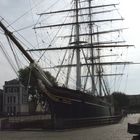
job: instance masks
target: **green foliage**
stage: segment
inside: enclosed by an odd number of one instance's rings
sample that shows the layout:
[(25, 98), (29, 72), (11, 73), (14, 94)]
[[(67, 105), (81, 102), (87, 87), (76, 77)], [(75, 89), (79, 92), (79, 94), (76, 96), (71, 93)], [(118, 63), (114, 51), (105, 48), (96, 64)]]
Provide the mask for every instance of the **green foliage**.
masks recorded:
[(121, 109), (126, 108), (128, 107), (129, 103), (129, 99), (128, 98), (124, 93), (120, 92), (115, 92), (111, 95), (113, 95), (114, 107), (116, 111), (121, 111)]
[(19, 79), (25, 87), (27, 90), (28, 88), (28, 93), (32, 95), (35, 95), (35, 90), (37, 87), (37, 80), (36, 79), (32, 74), (29, 68), (27, 67), (23, 69), (20, 69), (19, 72)]
[[(23, 68), (25, 69), (20, 69), (19, 72), (19, 79), (25, 87), (27, 90), (28, 88), (29, 100), (30, 98), (29, 107), (30, 113), (34, 113), (36, 109), (37, 105), (37, 102), (41, 100), (41, 104), (44, 98), (45, 99), (44, 97), (43, 99), (43, 94), (40, 93), (42, 93), (39, 87), (38, 86), (38, 82), (36, 76), (33, 71), (34, 70), (32, 70), (28, 67)], [(57, 85), (55, 78), (48, 72), (46, 71), (44, 72), (49, 81), (54, 85)]]
[(49, 73), (51, 72), (45, 71), (44, 72), (46, 76), (53, 85), (57, 86), (57, 84), (56, 79)]
[[(28, 93), (31, 95), (35, 95), (38, 89), (39, 92), (38, 83), (38, 82), (36, 78), (36, 77), (32, 71), (29, 67), (25, 67), (24, 69), (20, 69), (19, 72), (19, 79), (25, 87), (27, 89), (28, 87)], [(45, 73), (50, 82), (54, 85), (57, 85), (57, 83), (54, 77), (47, 71), (45, 71)]]

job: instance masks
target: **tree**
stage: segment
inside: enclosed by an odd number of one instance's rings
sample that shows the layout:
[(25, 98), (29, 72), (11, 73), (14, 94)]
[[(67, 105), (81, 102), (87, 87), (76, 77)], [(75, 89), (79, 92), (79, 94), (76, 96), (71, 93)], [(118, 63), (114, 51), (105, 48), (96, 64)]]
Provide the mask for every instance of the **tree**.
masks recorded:
[[(30, 102), (29, 104), (32, 104), (29, 106), (32, 106), (31, 112), (35, 112), (35, 110), (37, 105), (38, 97), (36, 96), (41, 96), (39, 97), (40, 99), (43, 95), (40, 94), (42, 93), (39, 87), (38, 86), (38, 82), (36, 77), (32, 71), (29, 67), (25, 67), (24, 69), (21, 69), (18, 71), (19, 75), (19, 79), (21, 82), (25, 87), (28, 91)], [(53, 85), (57, 86), (57, 83), (55, 79), (48, 71), (44, 71), (44, 72), (46, 76)]]
[[(24, 69), (21, 69), (18, 71), (19, 75), (19, 79), (26, 88), (33, 88), (35, 90), (38, 88), (38, 84), (36, 83), (38, 83), (36, 77), (32, 71), (29, 67), (25, 67)], [(48, 71), (44, 71), (44, 72), (46, 76), (52, 84), (56, 86), (57, 84), (56, 80), (55, 79)], [(32, 90), (33, 92), (30, 94), (34, 95), (35, 91)]]
[(128, 98), (124, 93), (120, 92), (113, 92), (112, 97), (113, 95), (114, 106), (115, 112), (119, 113), (120, 111), (121, 113), (122, 109), (124, 109), (128, 107), (129, 103), (129, 99)]
[(36, 82), (37, 84), (37, 82), (36, 78), (32, 75), (31, 70), (30, 71), (29, 67), (25, 67), (24, 69), (21, 69), (18, 71), (19, 75), (19, 79), (23, 85), (24, 85), (27, 90), (28, 88), (28, 93), (32, 95), (35, 95), (36, 91), (35, 93), (35, 90), (37, 86)]
[[(18, 71), (19, 75), (19, 79), (26, 88), (30, 88), (28, 87), (35, 89), (38, 87), (37, 81), (36, 77), (32, 71), (29, 67), (25, 67), (24, 69), (21, 69)], [(56, 80), (55, 79), (48, 71), (44, 71), (44, 72), (46, 76), (52, 84), (56, 86), (57, 84)], [(36, 93), (34, 92), (32, 93), (30, 94), (32, 94)]]

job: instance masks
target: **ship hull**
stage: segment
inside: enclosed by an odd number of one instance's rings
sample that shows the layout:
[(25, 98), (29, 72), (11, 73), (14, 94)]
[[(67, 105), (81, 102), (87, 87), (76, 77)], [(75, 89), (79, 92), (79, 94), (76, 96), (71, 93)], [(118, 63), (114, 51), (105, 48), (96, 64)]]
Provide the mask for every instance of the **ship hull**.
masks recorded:
[(101, 102), (101, 101), (98, 96), (98, 98), (79, 91), (76, 91), (64, 88), (60, 88), (56, 87), (58, 88), (53, 88), (48, 90), (47, 92), (48, 102), (49, 103), (51, 112), (53, 117), (58, 118), (70, 119), (85, 118), (92, 118), (97, 117), (110, 116), (111, 114), (111, 110), (110, 105), (104, 102)]

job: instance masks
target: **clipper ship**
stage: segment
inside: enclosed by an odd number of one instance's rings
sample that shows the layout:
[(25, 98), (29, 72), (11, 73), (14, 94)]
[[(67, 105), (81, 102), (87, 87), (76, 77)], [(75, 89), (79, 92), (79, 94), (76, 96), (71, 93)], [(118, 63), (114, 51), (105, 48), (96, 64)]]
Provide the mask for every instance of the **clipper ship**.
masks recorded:
[[(57, 119), (65, 119), (90, 118), (108, 116), (112, 116), (111, 107), (111, 103), (107, 102), (106, 97), (110, 96), (110, 91), (107, 85), (106, 77), (111, 76), (122, 75), (122, 73), (106, 73), (104, 68), (116, 65), (124, 65), (129, 64), (132, 62), (116, 61), (110, 61), (109, 57), (118, 57), (118, 55), (111, 53), (116, 49), (123, 48), (127, 48), (131, 46), (125, 43), (125, 41), (120, 38), (120, 33), (126, 28), (115, 27), (109, 24), (119, 23), (124, 19), (122, 17), (118, 18), (110, 17), (111, 13), (117, 12), (118, 3), (110, 4), (103, 4), (94, 0), (69, 0), (69, 6), (72, 5), (71, 9), (65, 9), (50, 11), (39, 14), (39, 16), (49, 20), (51, 16), (51, 22), (54, 22), (58, 24), (51, 24), (44, 22), (42, 26), (39, 21), (34, 27), (34, 30), (46, 30), (47, 33), (52, 31), (54, 36), (58, 35), (57, 39), (52, 39), (50, 44), (45, 48), (41, 48), (42, 46), (36, 49), (30, 49), (26, 50), (24, 46), (6, 26), (0, 20), (0, 26), (3, 30), (8, 39), (12, 41), (15, 45), (24, 55), (28, 60), (30, 64), (32, 71), (38, 80), (39, 86), (45, 96), (48, 103), (51, 112), (52, 118)], [(65, 79), (63, 85), (58, 84), (58, 86), (54, 85), (53, 84), (45, 74), (44, 71), (30, 55), (33, 52), (44, 52), (40, 55), (47, 53), (49, 59), (49, 54), (53, 55), (51, 59), (55, 61), (59, 61), (58, 65), (51, 66), (47, 66), (46, 70), (54, 69), (58, 72), (55, 76), (59, 84), (59, 80), (62, 81), (64, 75)], [(56, 22), (59, 17), (64, 18), (63, 23), (58, 23)], [(61, 53), (57, 59), (57, 53)], [(60, 40), (65, 41), (62, 44)], [(76, 81), (72, 80), (76, 78)], [(56, 41), (55, 46), (54, 41)], [(62, 21), (61, 19), (58, 21)], [(106, 61), (102, 60), (106, 59)]]

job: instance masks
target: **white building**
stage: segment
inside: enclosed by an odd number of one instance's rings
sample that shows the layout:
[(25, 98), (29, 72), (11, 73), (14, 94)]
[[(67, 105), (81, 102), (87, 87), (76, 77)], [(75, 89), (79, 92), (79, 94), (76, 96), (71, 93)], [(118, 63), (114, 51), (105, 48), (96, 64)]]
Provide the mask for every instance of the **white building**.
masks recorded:
[(16, 79), (10, 81), (6, 81), (4, 86), (3, 93), (3, 110), (4, 114), (9, 115), (19, 115), (28, 114), (29, 110), (28, 103), (28, 94), (25, 90), (24, 86)]

